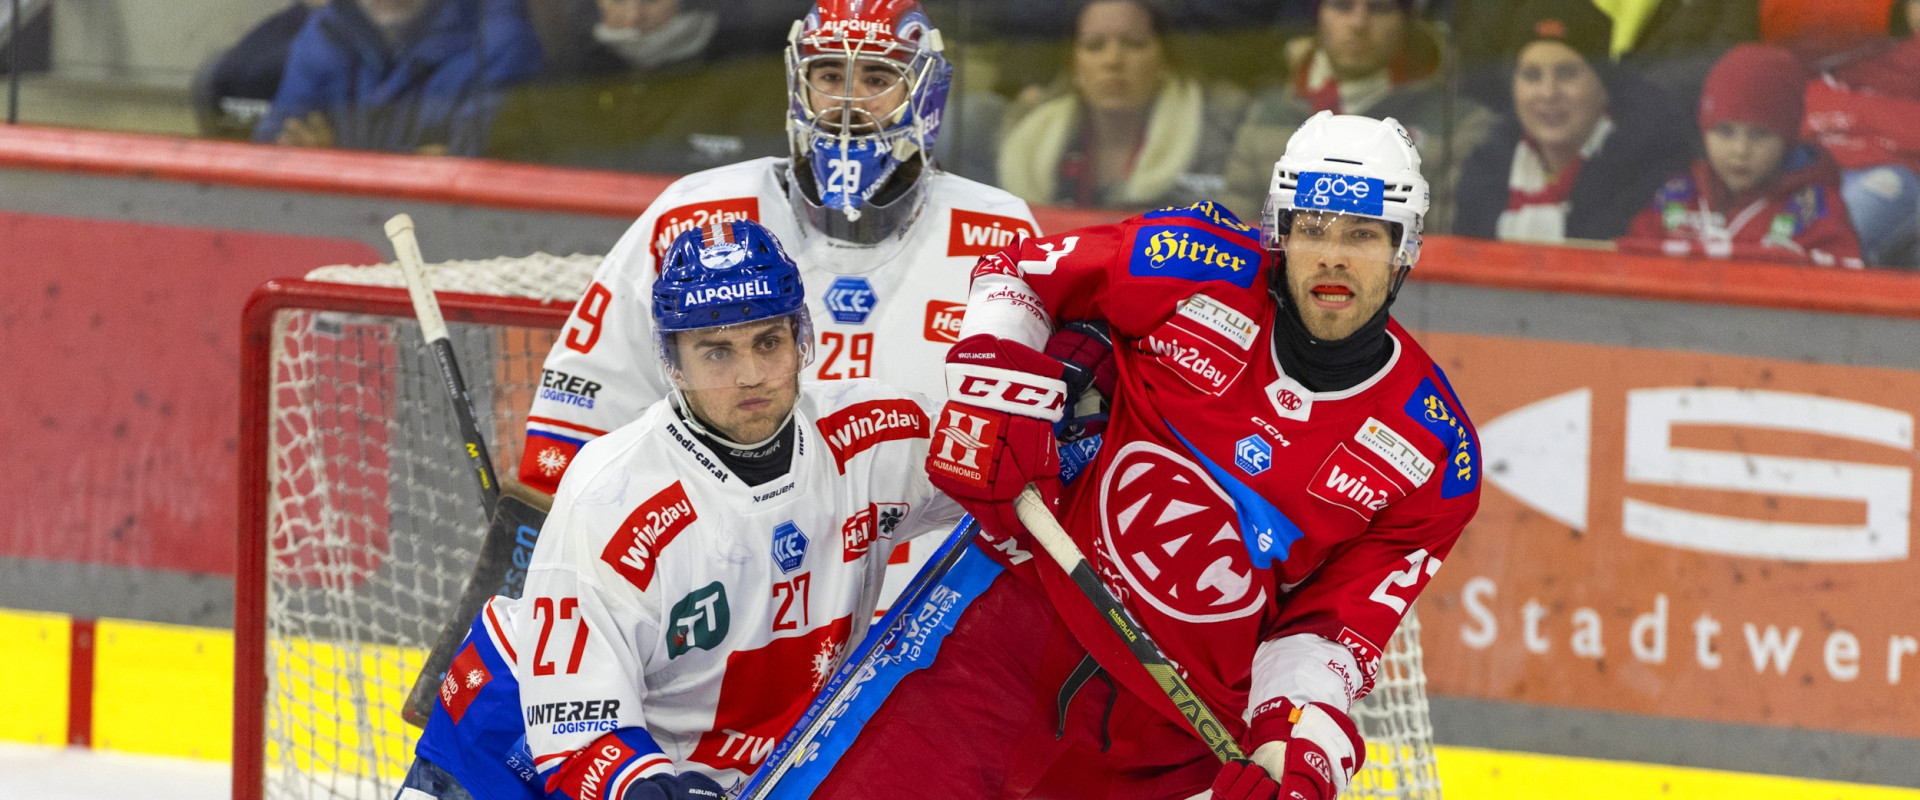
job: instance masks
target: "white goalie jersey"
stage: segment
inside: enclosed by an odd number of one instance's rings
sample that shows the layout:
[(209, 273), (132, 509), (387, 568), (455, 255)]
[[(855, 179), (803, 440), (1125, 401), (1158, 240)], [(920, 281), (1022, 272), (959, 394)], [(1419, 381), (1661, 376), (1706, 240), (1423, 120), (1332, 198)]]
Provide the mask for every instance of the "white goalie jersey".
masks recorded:
[(568, 471), (534, 553), (522, 599), (512, 606), (512, 648), (529, 748), (547, 786), (622, 786), (659, 770), (696, 770), (730, 786), (754, 771), (835, 667), (837, 658), (865, 631), (895, 537), (955, 524), (963, 512), (928, 483), (924, 471), (932, 411), (928, 400), (866, 380), (803, 384), (797, 401), (792, 469), (776, 481), (748, 487), (694, 436), (667, 401), (655, 403), (640, 419), (593, 442)]
[(944, 356), (958, 337), (973, 268), (978, 258), (998, 251), (1019, 237), (1040, 234), (1026, 203), (1005, 191), (929, 168), (921, 208), (900, 233), (875, 245), (857, 245), (828, 238), (800, 220), (784, 187), (787, 159), (763, 158), (687, 175), (664, 191), (609, 252), (545, 361), (541, 387), (531, 407), (520, 477), (525, 485), (551, 492), (581, 444), (629, 422), (669, 389), (659, 368), (649, 307), (660, 256), (678, 233), (715, 221), (756, 220), (771, 230), (800, 268), (816, 337), (815, 360), (803, 376), (810, 381), (867, 378), (944, 400)]

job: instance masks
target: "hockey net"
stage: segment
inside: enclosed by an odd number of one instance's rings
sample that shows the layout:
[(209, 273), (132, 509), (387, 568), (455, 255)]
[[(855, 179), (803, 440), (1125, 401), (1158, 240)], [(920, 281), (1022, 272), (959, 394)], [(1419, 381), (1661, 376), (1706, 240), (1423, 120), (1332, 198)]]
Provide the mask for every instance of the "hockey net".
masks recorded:
[[(422, 342), (396, 267), (322, 267), (303, 281), (269, 282), (250, 301), (244, 321), (242, 487), (236, 627), (234, 798), (389, 800), (397, 794), (419, 732), (401, 720), (400, 710), (431, 644), (450, 616), (479, 553), (486, 523), (441, 379)], [(488, 436), (499, 475), (516, 471), (528, 407), (538, 389), (542, 363), (575, 299), (585, 292), (598, 257), (535, 257), (429, 265), (482, 431)], [(1366, 765), (1346, 797), (1439, 798), (1415, 616), (1411, 613), (1388, 647), (1374, 691), (1353, 714), (1370, 747)]]

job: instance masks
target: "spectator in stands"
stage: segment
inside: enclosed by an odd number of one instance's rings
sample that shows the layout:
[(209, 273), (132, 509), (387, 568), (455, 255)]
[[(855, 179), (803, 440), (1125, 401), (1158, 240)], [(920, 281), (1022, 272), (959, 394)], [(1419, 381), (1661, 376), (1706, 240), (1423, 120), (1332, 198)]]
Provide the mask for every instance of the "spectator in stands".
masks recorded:
[(595, 75), (656, 72), (663, 69), (697, 67), (706, 61), (716, 41), (721, 15), (707, 4), (691, 4), (678, 0), (572, 0), (570, 47), (550, 55), (549, 72), (560, 74)]
[[(271, 109), (254, 133), (255, 139), (288, 145), (470, 155), (481, 152), (495, 90), (531, 77), (540, 68), (540, 49), (521, 0), (335, 0), (312, 14), (292, 44), (286, 72)], [(485, 51), (477, 45), (484, 31)]]
[[(1706, 74), (1719, 57), (1736, 44), (1760, 38), (1759, 0), (1595, 0), (1594, 5), (1609, 17), (1612, 25), (1607, 52), (1616, 63), (1634, 69), (1640, 76), (1670, 93), (1686, 109), (1696, 103)], [(1461, 0), (1455, 21), (1456, 42), (1466, 67), (1462, 85), (1467, 94), (1504, 106), (1504, 74), (1497, 66), (1500, 54), (1511, 51), (1508, 22), (1525, 0)]]
[(247, 140), (268, 112), (280, 84), (292, 42), (314, 10), (326, 5), (329, 0), (297, 0), (268, 18), (246, 34), (232, 47), (206, 62), (192, 83), (192, 99), (201, 136)]
[(1823, 74), (1808, 85), (1806, 126), (1813, 138), (1831, 153), (1842, 168), (1842, 193), (1868, 265), (1920, 267), (1920, 37), (1912, 33), (1920, 27), (1920, 0), (1904, 0), (1895, 7), (1889, 29), (1896, 38), (1872, 44), (1830, 60)]
[(1486, 141), (1468, 157), (1456, 188), (1454, 233), (1520, 241), (1559, 242), (1568, 238), (1610, 240), (1622, 235), (1656, 186), (1690, 162), (1695, 135), (1667, 94), (1607, 62), (1611, 22), (1586, 0), (1530, 0), (1516, 16), (1511, 79), (1514, 110), (1500, 118)]
[(1241, 215), (1257, 214), (1267, 195), (1272, 171), (1295, 129), (1317, 111), (1395, 118), (1411, 135), (1422, 160), (1422, 172), (1432, 188), (1432, 203), (1424, 225), (1428, 232), (1447, 232), (1451, 223), (1453, 188), (1463, 158), (1486, 137), (1495, 117), (1486, 108), (1466, 98), (1448, 98), (1441, 62), (1443, 47), (1437, 30), (1417, 17), (1415, 0), (1319, 0), (1313, 35), (1288, 43), (1286, 56), (1293, 78), (1288, 85), (1267, 89), (1255, 98), (1236, 137), (1227, 168), (1228, 190), (1223, 200)]
[(1704, 137), (1706, 157), (1667, 181), (1634, 220), (1629, 234), (1618, 242), (1623, 251), (1860, 267), (1859, 247), (1841, 196), (1839, 168), (1821, 148), (1800, 140), (1806, 71), (1791, 52), (1772, 45), (1744, 44), (1730, 50), (1708, 75), (1698, 110), (1698, 123)]
[(1067, 86), (1058, 87), (1049, 99), (1020, 104), (1007, 113), (1006, 132), (1000, 141), (996, 170), (1000, 186), (1029, 202), (1122, 208), (1144, 208), (1187, 203), (1214, 197), (1224, 189), (1223, 170), (1233, 134), (1246, 104), (1245, 92), (1224, 83), (1205, 87), (1171, 63), (1163, 40), (1171, 28), (1169, 14), (1156, 0), (1091, 0), (1079, 8)]

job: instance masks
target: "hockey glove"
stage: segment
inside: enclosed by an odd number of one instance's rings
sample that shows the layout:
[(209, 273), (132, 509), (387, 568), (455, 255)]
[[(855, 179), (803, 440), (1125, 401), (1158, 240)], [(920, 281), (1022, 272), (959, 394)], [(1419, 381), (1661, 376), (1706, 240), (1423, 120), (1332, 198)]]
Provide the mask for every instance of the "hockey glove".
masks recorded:
[(1055, 424), (1056, 436), (1060, 441), (1069, 442), (1102, 434), (1106, 425), (1108, 412), (1117, 381), (1117, 370), (1110, 333), (1105, 323), (1097, 320), (1067, 322), (1047, 342), (1045, 354), (1063, 362), (1065, 369), (1063, 376), (1067, 389), (1065, 418)]
[(1212, 786), (1211, 800), (1274, 800), (1278, 797), (1279, 786), (1261, 766), (1247, 759), (1241, 758), (1224, 763)]
[(982, 525), (990, 541), (1027, 536), (1014, 511), (1013, 501), (1028, 483), (1035, 484), (1051, 510), (1057, 505), (1059, 461), (1052, 425), (1062, 417), (1066, 394), (1063, 363), (1019, 343), (978, 334), (955, 345), (947, 355), (948, 400), (936, 421), (927, 463), (928, 477), (934, 486), (960, 503)]
[(655, 775), (632, 784), (623, 795), (622, 800), (720, 800), (723, 796), (723, 790), (716, 782), (702, 774), (690, 772), (676, 775), (672, 774)]
[(1285, 698), (1275, 698), (1254, 711), (1248, 733), (1250, 741), (1256, 745), (1251, 758), (1279, 781), (1278, 797), (1284, 800), (1336, 800), (1365, 761), (1365, 746), (1353, 722), (1346, 713), (1328, 704), (1315, 702), (1299, 707)]

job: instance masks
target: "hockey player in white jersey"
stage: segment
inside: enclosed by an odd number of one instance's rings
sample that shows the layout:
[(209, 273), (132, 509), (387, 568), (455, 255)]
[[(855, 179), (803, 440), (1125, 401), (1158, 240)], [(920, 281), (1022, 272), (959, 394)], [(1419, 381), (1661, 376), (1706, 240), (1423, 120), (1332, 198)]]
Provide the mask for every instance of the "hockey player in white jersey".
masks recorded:
[(894, 538), (955, 523), (959, 506), (933, 490), (924, 473), (931, 401), (871, 380), (801, 383), (799, 374), (812, 360), (811, 322), (799, 270), (764, 226), (737, 220), (688, 231), (673, 241), (651, 290), (653, 354), (669, 392), (636, 420), (589, 444), (567, 473), (533, 554), (521, 599), (496, 598), (482, 613), (453, 662), (401, 800), (484, 800), (685, 800), (714, 797), (753, 772), (830, 674), (839, 655), (866, 632)]
[(801, 267), (816, 328), (817, 358), (804, 377), (813, 381), (869, 377), (941, 400), (945, 396), (943, 358), (958, 335), (974, 261), (1038, 230), (1024, 201), (998, 189), (943, 172), (929, 158), (940, 127), (951, 71), (938, 34), (915, 0), (820, 0), (792, 33), (788, 51), (790, 159), (758, 159), (688, 175), (667, 188), (609, 252), (546, 360), (541, 387), (531, 409), (519, 479), (525, 485), (551, 493), (581, 444), (631, 421), (669, 389), (657, 374), (633, 368), (653, 339), (644, 305), (665, 249), (682, 231), (714, 221), (756, 220), (775, 233)]

